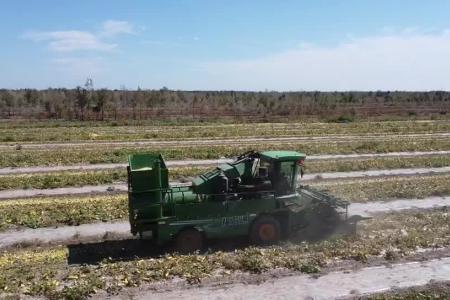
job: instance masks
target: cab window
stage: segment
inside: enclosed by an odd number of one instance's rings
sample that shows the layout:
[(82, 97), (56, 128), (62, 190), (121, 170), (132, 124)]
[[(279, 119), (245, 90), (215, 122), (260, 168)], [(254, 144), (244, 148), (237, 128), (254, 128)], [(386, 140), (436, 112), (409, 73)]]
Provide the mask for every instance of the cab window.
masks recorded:
[(286, 181), (289, 187), (289, 189), (292, 189), (293, 188), (292, 183), (293, 185), (294, 180), (293, 176), (295, 176), (294, 172), (295, 170), (295, 162), (289, 161), (291, 162), (281, 162), (280, 167), (280, 172), (281, 180)]

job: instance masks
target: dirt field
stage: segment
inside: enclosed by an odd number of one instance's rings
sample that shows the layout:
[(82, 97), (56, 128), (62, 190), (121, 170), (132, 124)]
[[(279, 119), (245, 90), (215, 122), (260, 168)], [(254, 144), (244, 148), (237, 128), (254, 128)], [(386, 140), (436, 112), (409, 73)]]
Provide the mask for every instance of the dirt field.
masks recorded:
[[(71, 125), (46, 129), (44, 122), (39, 123), (39, 130), (25, 124), (12, 128), (0, 128), (6, 134), (14, 136), (15, 140), (0, 142), (0, 210), (0, 298), (7, 296), (64, 298), (159, 299), (260, 299), (270, 297), (276, 299), (317, 299), (375, 297), (388, 299), (396, 293), (430, 293), (429, 283), (438, 284), (441, 295), (450, 294), (446, 281), (450, 281), (450, 221), (448, 211), (450, 204), (450, 126), (448, 121), (429, 121), (419, 122), (356, 122), (345, 125), (320, 123), (302, 124), (213, 124), (189, 126), (131, 126), (79, 128)], [(300, 240), (295, 237), (271, 247), (253, 247), (245, 241), (211, 241), (206, 252), (185, 256), (172, 253), (170, 248), (159, 248), (147, 241), (139, 241), (129, 233), (125, 179), (126, 153), (163, 151), (167, 158), (173, 182), (188, 182), (193, 176), (219, 164), (228, 162), (233, 155), (249, 149), (270, 149), (303, 150), (307, 153), (307, 172), (301, 180), (306, 184), (326, 190), (351, 202), (347, 215), (360, 218), (355, 235), (349, 230), (324, 237), (318, 240)], [(271, 130), (262, 137), (254, 134)]]

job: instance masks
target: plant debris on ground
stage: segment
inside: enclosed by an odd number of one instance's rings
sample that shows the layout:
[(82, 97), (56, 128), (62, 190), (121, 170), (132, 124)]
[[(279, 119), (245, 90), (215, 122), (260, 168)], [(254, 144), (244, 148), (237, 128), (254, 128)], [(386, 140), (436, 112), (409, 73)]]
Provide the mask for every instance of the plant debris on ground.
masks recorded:
[(4, 294), (17, 295), (24, 294), (34, 296), (44, 296), (52, 298), (67, 298), (76, 297), (83, 298), (102, 290), (114, 294), (126, 287), (133, 287), (148, 283), (180, 277), (191, 283), (201, 282), (204, 278), (216, 275), (227, 276), (236, 272), (260, 273), (277, 268), (282, 268), (307, 273), (316, 273), (329, 264), (341, 260), (353, 260), (364, 264), (373, 257), (383, 257), (390, 260), (410, 254), (418, 249), (450, 246), (450, 217), (447, 211), (402, 214), (394, 213), (364, 222), (356, 236), (337, 237), (317, 242), (287, 242), (283, 245), (264, 248), (250, 247), (229, 252), (220, 251), (204, 254), (184, 255), (170, 254), (152, 258), (139, 258), (129, 261), (116, 261), (107, 259), (97, 264), (67, 265), (67, 249), (63, 247), (6, 252), (0, 255), (0, 289)]

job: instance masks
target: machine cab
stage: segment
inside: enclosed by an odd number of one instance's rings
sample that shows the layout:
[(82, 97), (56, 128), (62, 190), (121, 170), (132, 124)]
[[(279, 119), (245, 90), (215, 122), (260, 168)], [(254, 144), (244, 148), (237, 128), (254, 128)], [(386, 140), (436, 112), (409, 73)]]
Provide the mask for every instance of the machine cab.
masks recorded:
[(260, 174), (268, 173), (266, 174), (271, 183), (273, 188), (278, 195), (294, 194), (298, 186), (298, 182), (297, 178), (299, 173), (302, 173), (303, 162), (306, 156), (305, 154), (293, 151), (268, 151), (260, 153), (258, 172)]
[(221, 165), (215, 169), (198, 176), (193, 181), (192, 189), (196, 194), (205, 195), (217, 195), (217, 199), (223, 199), (222, 195), (239, 195), (245, 198), (253, 198), (257, 195), (273, 192), (277, 195), (286, 195), (295, 193), (298, 186), (297, 176), (301, 169), (305, 158), (305, 154), (293, 151), (274, 151), (258, 152), (250, 151), (238, 157), (235, 162)]

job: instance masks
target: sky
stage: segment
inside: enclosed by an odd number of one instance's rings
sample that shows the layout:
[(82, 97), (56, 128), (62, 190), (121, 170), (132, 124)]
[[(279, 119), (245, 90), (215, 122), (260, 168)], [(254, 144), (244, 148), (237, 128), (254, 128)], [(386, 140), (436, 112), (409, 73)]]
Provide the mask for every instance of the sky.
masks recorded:
[(268, 0), (173, 0), (159, 1), (75, 0), (0, 0), (0, 88), (38, 88), (59, 87), (74, 88), (92, 77), (95, 88), (156, 89), (164, 87), (175, 90), (210, 90), (287, 91), (410, 90), (414, 91), (437, 90), (450, 90), (450, 1), (438, 0), (346, 0), (284, 1)]

